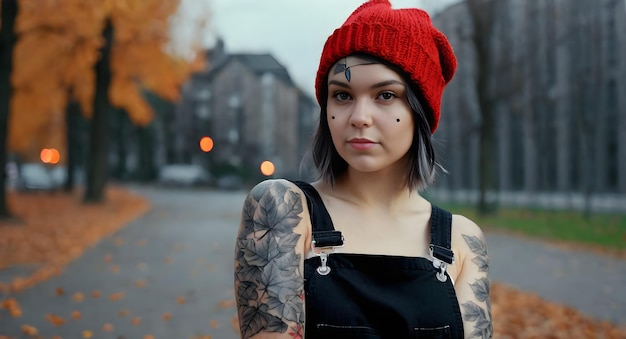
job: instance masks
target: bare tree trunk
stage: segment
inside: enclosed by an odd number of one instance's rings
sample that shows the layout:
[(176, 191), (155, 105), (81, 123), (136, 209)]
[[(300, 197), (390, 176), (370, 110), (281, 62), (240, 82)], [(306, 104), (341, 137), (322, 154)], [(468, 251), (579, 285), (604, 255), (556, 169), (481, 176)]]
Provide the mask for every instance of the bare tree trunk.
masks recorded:
[(79, 141), (78, 120), (80, 117), (80, 106), (78, 102), (70, 100), (66, 109), (66, 122), (67, 144), (67, 172), (66, 181), (64, 187), (64, 191), (68, 193), (73, 192), (76, 181), (75, 174), (77, 167), (79, 154), (77, 148)]
[(13, 54), (15, 43), (17, 39), (15, 31), (15, 20), (17, 16), (18, 8), (17, 0), (3, 0), (0, 4), (1, 8), (0, 47), (0, 218), (5, 219), (9, 219), (12, 217), (7, 206), (7, 191), (6, 182), (7, 176), (6, 172), (7, 154), (7, 141), (12, 91), (11, 76), (13, 65)]
[(473, 32), (472, 39), (476, 52), (476, 91), (478, 98), (478, 106), (481, 116), (480, 140), (479, 145), (479, 199), (477, 207), (479, 213), (484, 215), (492, 212), (494, 206), (488, 202), (487, 193), (493, 189), (495, 163), (493, 160), (496, 153), (495, 148), (495, 131), (494, 102), (490, 88), (490, 81), (492, 77), (492, 63), (493, 57), (491, 49), (491, 41), (493, 36), (496, 18), (495, 14), (496, 0), (466, 0), (473, 23)]
[(145, 182), (149, 182), (155, 180), (157, 176), (157, 172), (154, 160), (154, 149), (155, 145), (154, 134), (154, 123), (149, 124), (149, 125), (136, 128), (139, 146), (139, 157), (138, 180)]
[(112, 111), (114, 112), (113, 116), (115, 120), (114, 127), (115, 132), (111, 133), (116, 136), (117, 164), (113, 174), (118, 180), (122, 180), (126, 179), (128, 175), (127, 164), (127, 133), (130, 123), (127, 112), (119, 108)]
[(100, 58), (95, 66), (96, 74), (96, 83), (94, 105), (94, 111), (91, 123), (91, 131), (90, 157), (88, 165), (88, 172), (86, 192), (84, 199), (85, 202), (102, 202), (104, 199), (104, 190), (108, 176), (108, 141), (107, 139), (109, 130), (108, 117), (111, 109), (108, 96), (111, 79), (110, 59), (113, 41), (114, 30), (110, 19), (107, 19), (103, 33), (105, 43), (100, 52)]

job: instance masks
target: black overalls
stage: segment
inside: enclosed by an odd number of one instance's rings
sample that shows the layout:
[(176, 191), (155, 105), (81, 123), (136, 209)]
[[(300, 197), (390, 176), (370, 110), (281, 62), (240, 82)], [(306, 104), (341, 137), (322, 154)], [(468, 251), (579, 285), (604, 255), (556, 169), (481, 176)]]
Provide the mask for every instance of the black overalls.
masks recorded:
[[(323, 254), (332, 246), (340, 246), (343, 242), (340, 232), (335, 231), (330, 217), (317, 191), (309, 183), (295, 182), (306, 195), (312, 223), (313, 251), (319, 255), (304, 260), (306, 322), (305, 327), (305, 339), (322, 338), (463, 338), (463, 326), (460, 310), (453, 285), (443, 265), (443, 269), (434, 266), (433, 262), (423, 257), (413, 257), (340, 253)], [(451, 239), (451, 213), (433, 206), (431, 218), (431, 252), (435, 256), (434, 263), (452, 262)]]

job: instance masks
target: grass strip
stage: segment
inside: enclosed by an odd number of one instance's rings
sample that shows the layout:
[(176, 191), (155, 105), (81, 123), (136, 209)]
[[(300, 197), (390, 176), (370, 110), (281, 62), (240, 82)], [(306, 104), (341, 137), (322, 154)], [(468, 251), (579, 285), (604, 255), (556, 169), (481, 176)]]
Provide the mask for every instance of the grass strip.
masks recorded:
[(471, 219), (486, 230), (490, 229), (511, 231), (547, 240), (554, 240), (601, 246), (609, 249), (626, 250), (626, 214), (595, 213), (587, 219), (581, 211), (554, 211), (537, 209), (511, 208), (500, 208), (490, 215), (480, 217), (473, 206), (449, 204), (439, 204), (454, 213), (463, 215)]

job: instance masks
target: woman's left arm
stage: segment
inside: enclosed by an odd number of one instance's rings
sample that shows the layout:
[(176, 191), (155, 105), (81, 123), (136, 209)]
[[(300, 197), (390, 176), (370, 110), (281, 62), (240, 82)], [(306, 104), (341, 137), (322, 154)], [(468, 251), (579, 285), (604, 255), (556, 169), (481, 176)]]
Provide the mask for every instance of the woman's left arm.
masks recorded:
[(453, 230), (452, 245), (458, 253), (458, 273), (455, 283), (455, 288), (462, 315), (464, 330), (466, 338), (492, 338), (492, 323), (490, 297), (490, 284), (488, 276), (489, 266), (489, 258), (485, 239), (482, 230), (472, 221), (462, 216), (454, 215), (453, 220)]

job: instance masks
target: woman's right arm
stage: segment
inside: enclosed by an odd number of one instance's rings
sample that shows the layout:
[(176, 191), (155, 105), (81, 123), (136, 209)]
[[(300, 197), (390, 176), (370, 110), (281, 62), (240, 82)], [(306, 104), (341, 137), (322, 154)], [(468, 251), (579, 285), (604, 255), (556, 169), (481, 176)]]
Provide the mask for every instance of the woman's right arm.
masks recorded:
[(235, 293), (241, 334), (241, 338), (304, 338), (304, 285), (303, 266), (305, 243), (310, 225), (305, 201), (299, 188), (287, 180), (268, 180), (260, 183), (251, 190), (246, 199), (243, 207), (241, 224), (236, 241), (235, 262)]

